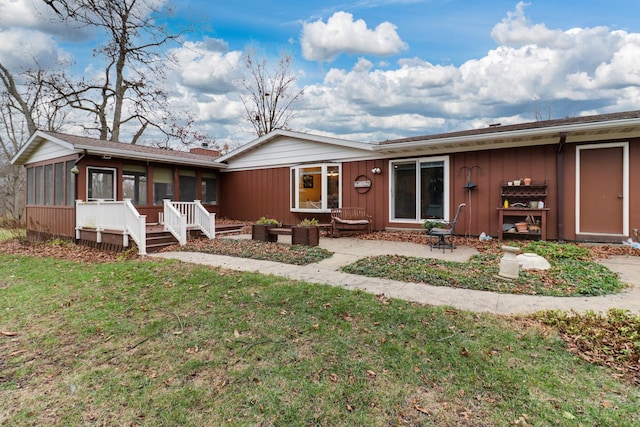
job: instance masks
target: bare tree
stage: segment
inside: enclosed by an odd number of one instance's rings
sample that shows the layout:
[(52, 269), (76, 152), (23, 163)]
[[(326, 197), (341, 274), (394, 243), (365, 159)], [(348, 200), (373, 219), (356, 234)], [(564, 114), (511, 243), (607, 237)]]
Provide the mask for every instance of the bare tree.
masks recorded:
[(539, 102), (536, 102), (534, 109), (534, 113), (535, 121), (538, 121), (551, 120), (551, 114), (552, 106), (550, 101), (548, 104), (546, 116), (546, 118), (544, 113), (541, 109), (540, 104)]
[(0, 216), (10, 215), (14, 220), (21, 220), (24, 208), (24, 174), (21, 167), (11, 165), (10, 160), (22, 147), (27, 140), (37, 129), (56, 130), (60, 127), (64, 115), (56, 104), (51, 102), (51, 98), (44, 83), (46, 72), (40, 68), (34, 72), (29, 71), (13, 74), (0, 62), (0, 193), (1, 197), (0, 210)]
[(241, 82), (246, 92), (241, 98), (245, 108), (247, 120), (251, 123), (257, 136), (262, 136), (276, 129), (287, 129), (290, 122), (295, 115), (294, 106), (304, 94), (303, 90), (297, 90), (295, 76), (290, 69), (293, 61), (290, 55), (282, 54), (277, 67), (271, 70), (266, 59), (259, 60), (255, 57), (257, 52), (252, 49), (246, 54), (245, 63), (247, 75)]
[[(168, 43), (178, 40), (182, 33), (170, 34), (158, 23), (158, 17), (171, 12), (156, 0), (43, 0), (55, 13), (60, 20), (98, 29), (106, 36), (107, 42), (94, 50), (94, 56), (104, 59), (104, 67), (97, 77), (76, 80), (63, 73), (50, 80), (50, 84), (57, 95), (56, 101), (87, 113), (94, 118), (95, 127), (86, 126), (86, 130), (97, 131), (101, 139), (119, 142), (124, 126), (128, 126), (132, 134), (131, 143), (135, 144), (148, 128), (156, 128), (168, 138), (175, 138), (183, 141), (196, 135), (187, 129), (187, 125), (176, 125), (178, 117), (169, 112), (166, 92), (161, 88), (166, 62), (172, 60), (162, 52)], [(202, 138), (198, 134), (195, 139)]]

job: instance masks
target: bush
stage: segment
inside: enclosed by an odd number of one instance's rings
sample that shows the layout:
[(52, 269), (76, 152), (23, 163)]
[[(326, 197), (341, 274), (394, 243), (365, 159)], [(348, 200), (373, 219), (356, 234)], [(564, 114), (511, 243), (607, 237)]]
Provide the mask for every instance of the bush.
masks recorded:
[(256, 220), (256, 224), (263, 225), (275, 225), (279, 224), (279, 221), (275, 219), (269, 218), (267, 218), (263, 216), (257, 222)]

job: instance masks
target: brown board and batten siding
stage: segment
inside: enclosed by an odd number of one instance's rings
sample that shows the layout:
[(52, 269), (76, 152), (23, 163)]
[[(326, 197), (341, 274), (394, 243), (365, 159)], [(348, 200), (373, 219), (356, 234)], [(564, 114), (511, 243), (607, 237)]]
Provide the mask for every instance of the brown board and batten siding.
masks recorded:
[(238, 220), (255, 221), (261, 217), (274, 218), (286, 224), (292, 224), (298, 221), (296, 214), (290, 212), (290, 167), (247, 170), (220, 174), (221, 180), (221, 186), (224, 190), (220, 196), (221, 216)]
[[(547, 182), (547, 192), (545, 204), (549, 209), (547, 220), (549, 224), (557, 224), (557, 172), (556, 155), (558, 145), (549, 145), (457, 153), (450, 156), (451, 194), (450, 212), (454, 212), (458, 204), (463, 202), (467, 204), (461, 215), (456, 229), (457, 233), (476, 236), (483, 232), (489, 235), (496, 236), (499, 228), (497, 208), (502, 207), (501, 183), (529, 177), (534, 183)], [(557, 238), (557, 227), (551, 225), (547, 231), (549, 240)], [(471, 181), (478, 186), (470, 191), (464, 188), (469, 176), (469, 170), (471, 170)]]
[[(342, 207), (362, 207), (373, 219), (373, 230), (382, 230), (388, 226), (389, 186), (389, 177), (388, 162), (383, 159), (354, 162), (346, 162), (342, 164)], [(371, 180), (371, 186), (368, 191), (358, 190), (354, 187), (354, 181), (365, 178)], [(373, 174), (371, 170), (376, 167), (381, 169), (381, 173), (377, 174)]]
[(67, 238), (71, 239), (75, 238), (75, 208), (72, 206), (26, 206), (26, 213), (27, 229), (29, 239), (36, 241), (45, 240), (53, 236)]

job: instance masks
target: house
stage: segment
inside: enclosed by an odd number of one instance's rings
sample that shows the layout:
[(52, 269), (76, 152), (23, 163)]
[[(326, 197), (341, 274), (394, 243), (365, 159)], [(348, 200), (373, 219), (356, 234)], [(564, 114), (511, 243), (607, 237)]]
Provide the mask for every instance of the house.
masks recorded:
[[(28, 182), (27, 227), (31, 233), (44, 225), (55, 235), (73, 236), (73, 202), (68, 199), (69, 194), (80, 200), (131, 198), (150, 223), (161, 220), (162, 198), (178, 201), (210, 199), (203, 189), (216, 185), (215, 200), (210, 200), (207, 209), (225, 217), (241, 220), (254, 220), (264, 215), (292, 224), (308, 216), (328, 223), (331, 207), (362, 206), (373, 216), (373, 229), (418, 229), (426, 218), (451, 218), (459, 203), (467, 203), (456, 228), (458, 234), (476, 236), (483, 232), (498, 237), (515, 230), (512, 225), (527, 219), (532, 226), (530, 236), (554, 240), (616, 242), (634, 235), (640, 227), (640, 193), (630, 190), (640, 187), (640, 111), (625, 112), (501, 126), (394, 140), (371, 144), (283, 130), (274, 131), (220, 157), (132, 146), (44, 132), (37, 132), (13, 159), (14, 164), (26, 165)], [(73, 165), (79, 168), (75, 193), (68, 187)], [(53, 216), (54, 207), (63, 205), (67, 208), (66, 216)], [(135, 187), (146, 199), (135, 203)], [(64, 175), (61, 182), (51, 178)]]

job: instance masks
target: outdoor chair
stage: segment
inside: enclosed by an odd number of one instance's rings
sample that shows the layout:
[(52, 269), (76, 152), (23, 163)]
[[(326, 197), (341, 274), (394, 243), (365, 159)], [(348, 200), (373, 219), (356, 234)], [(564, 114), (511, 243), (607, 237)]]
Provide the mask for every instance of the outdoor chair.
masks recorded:
[(455, 233), (455, 228), (461, 211), (466, 205), (465, 203), (461, 203), (458, 207), (454, 218), (451, 220), (438, 221), (446, 225), (443, 227), (435, 227), (430, 229), (428, 234), (430, 238), (430, 245), (432, 251), (434, 247), (438, 248), (442, 248), (445, 253), (446, 248), (450, 248), (452, 252), (455, 246), (453, 241)]

